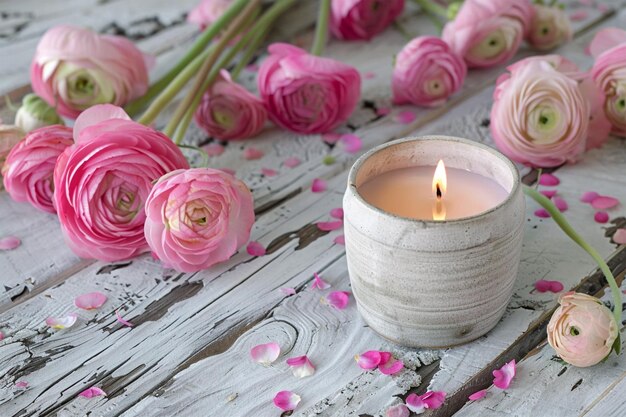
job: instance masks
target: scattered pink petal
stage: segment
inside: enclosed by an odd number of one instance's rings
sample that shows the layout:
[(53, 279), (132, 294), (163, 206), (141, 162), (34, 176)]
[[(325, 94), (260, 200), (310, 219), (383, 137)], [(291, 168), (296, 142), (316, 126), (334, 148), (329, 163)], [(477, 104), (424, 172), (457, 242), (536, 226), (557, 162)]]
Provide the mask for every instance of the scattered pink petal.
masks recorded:
[(508, 389), (512, 380), (516, 373), (516, 363), (514, 359), (507, 363), (499, 369), (492, 372), (494, 378), (493, 383), (497, 388), (504, 389)]
[(218, 169), (233, 176), (235, 176), (236, 172), (235, 170), (228, 168), (220, 168)]
[(576, 10), (570, 14), (570, 20), (574, 22), (579, 21), (585, 20), (588, 16), (588, 12), (585, 10)]
[(393, 375), (397, 373), (402, 370), (404, 366), (403, 362), (394, 358), (390, 352), (381, 352), (381, 361), (379, 365), (379, 370), (385, 375)]
[(267, 177), (273, 177), (277, 175), (278, 173), (276, 170), (267, 168), (262, 168), (261, 170), (262, 174), (266, 176)]
[(376, 77), (376, 74), (373, 72), (370, 71), (363, 73), (363, 78), (366, 79), (372, 79)]
[(540, 185), (547, 186), (556, 186), (560, 184), (560, 182), (559, 178), (552, 174), (548, 173), (544, 173), (540, 175), (539, 183)]
[(332, 217), (338, 219), (343, 219), (344, 217), (344, 212), (343, 208), (335, 208), (330, 211), (331, 218)]
[(593, 208), (602, 210), (612, 208), (618, 205), (620, 201), (613, 197), (605, 196), (597, 196), (591, 203), (591, 204)]
[(48, 317), (45, 322), (49, 327), (56, 329), (64, 329), (68, 328), (72, 326), (76, 323), (77, 319), (77, 313), (71, 313), (66, 316), (57, 318), (53, 317)]
[(411, 111), (405, 110), (406, 111), (402, 111), (395, 115), (394, 120), (397, 122), (404, 124), (409, 124), (413, 122), (416, 118), (416, 117), (415, 113)]
[(362, 147), (362, 141), (360, 137), (354, 134), (345, 134), (340, 137), (340, 142), (342, 145), (344, 150), (350, 154), (354, 154), (360, 151)]
[(78, 394), (80, 396), (86, 398), (91, 398), (99, 396), (106, 396), (106, 394), (101, 388), (97, 387), (92, 387), (86, 389)]
[(313, 375), (315, 372), (315, 368), (311, 362), (306, 355), (287, 359), (287, 363), (291, 368), (293, 374), (298, 378), (302, 378)]
[(315, 193), (323, 192), (327, 190), (327, 183), (326, 181), (322, 179), (317, 178), (313, 180), (311, 188), (311, 191)]
[(118, 308), (118, 310), (115, 311), (116, 319), (119, 323), (125, 326), (129, 327), (133, 327), (133, 324), (130, 322), (122, 318)]
[(280, 346), (275, 342), (269, 342), (271, 343), (261, 344), (256, 346), (251, 349), (250, 354), (254, 362), (264, 365), (268, 365), (274, 362), (279, 357), (280, 353)]
[(594, 220), (598, 223), (603, 224), (608, 222), (609, 220), (609, 216), (607, 212), (601, 211), (597, 211), (594, 216)]
[(557, 191), (558, 190), (542, 190), (539, 192), (548, 198), (551, 199), (556, 195)]
[(553, 200), (554, 205), (555, 205), (560, 212), (563, 212), (567, 210), (568, 208), (568, 204), (563, 198), (556, 196)]
[(318, 273), (314, 273), (314, 280), (311, 286), (312, 289), (318, 289), (323, 290), (327, 289), (331, 287), (331, 285), (323, 280), (319, 275)]
[(260, 243), (256, 241), (253, 241), (249, 242), (246, 249), (248, 254), (252, 256), (264, 256), (266, 253), (266, 248)]
[(329, 294), (326, 298), (327, 303), (331, 306), (337, 309), (341, 310), (345, 309), (348, 304), (350, 295), (352, 293), (345, 291), (334, 291)]
[(613, 241), (618, 244), (622, 245), (626, 245), (626, 229), (624, 228), (620, 228), (614, 233), (613, 237)]
[(534, 214), (536, 217), (545, 218), (549, 218), (550, 216), (550, 214), (544, 208), (540, 208), (535, 211)]
[(360, 355), (355, 355), (355, 359), (359, 367), (366, 370), (371, 370), (377, 368), (381, 362), (382, 358), (381, 352), (374, 350), (364, 352)]
[(446, 393), (441, 391), (427, 391), (426, 393), (420, 396), (416, 394), (410, 394), (406, 400), (406, 404), (410, 411), (418, 414), (422, 413), (427, 409), (435, 409), (440, 408), (444, 401), (445, 401)]
[(337, 133), (327, 133), (322, 135), (322, 140), (328, 144), (333, 144), (337, 143), (340, 139), (342, 135), (341, 135)]
[(21, 245), (21, 240), (18, 238), (14, 236), (6, 236), (8, 237), (0, 238), (0, 250), (12, 250), (16, 248)]
[(385, 417), (408, 417), (410, 416), (410, 412), (406, 406), (405, 404), (399, 404), (391, 407), (386, 410)]
[(208, 156), (218, 156), (223, 154), (225, 150), (224, 146), (218, 143), (211, 143), (207, 145), (202, 147), (202, 149), (206, 152)]
[(589, 192), (586, 192), (581, 196), (580, 201), (586, 203), (590, 203), (600, 195), (596, 192), (592, 191), (587, 191)]
[(379, 107), (378, 109), (377, 107), (376, 114), (379, 116), (385, 116), (391, 113), (391, 108), (387, 107)]
[(1, 342), (4, 338), (4, 333), (0, 331), (0, 340)]
[(290, 391), (279, 391), (275, 396), (273, 400), (275, 406), (285, 411), (290, 411), (295, 409), (301, 400), (300, 396)]
[(25, 381), (16, 381), (15, 383), (15, 387), (20, 388), (27, 388), (29, 385), (29, 383)]
[(319, 222), (316, 224), (318, 229), (322, 231), (331, 231), (340, 229), (343, 225), (343, 221), (339, 220), (335, 221), (327, 222)]
[(107, 296), (100, 292), (91, 292), (79, 296), (75, 298), (74, 302), (75, 306), (81, 309), (87, 310), (91, 310), (100, 308), (107, 300)]
[(296, 290), (294, 288), (288, 287), (281, 287), (283, 288), (279, 288), (279, 291), (284, 294), (288, 296), (291, 296), (296, 294)]
[(336, 237), (335, 236), (334, 243), (340, 245), (344, 245), (345, 247), (345, 234), (344, 236), (343, 234)]
[(562, 292), (564, 288), (563, 284), (559, 281), (553, 280), (555, 281), (545, 280), (542, 279), (535, 282), (534, 286), (537, 291), (541, 293), (550, 292), (557, 293)]
[(470, 395), (468, 398), (471, 401), (477, 401), (482, 399), (486, 396), (487, 392), (486, 388), (482, 390), (480, 390)]
[(299, 158), (295, 157), (292, 157), (288, 158), (282, 163), (289, 168), (294, 168), (300, 165), (302, 162)]
[(256, 148), (252, 147), (248, 147), (244, 150), (243, 155), (246, 160), (256, 160), (261, 158), (264, 156), (264, 152)]
[(246, 66), (245, 69), (248, 72), (254, 73), (258, 72), (259, 68), (260, 67), (256, 64), (250, 64)]

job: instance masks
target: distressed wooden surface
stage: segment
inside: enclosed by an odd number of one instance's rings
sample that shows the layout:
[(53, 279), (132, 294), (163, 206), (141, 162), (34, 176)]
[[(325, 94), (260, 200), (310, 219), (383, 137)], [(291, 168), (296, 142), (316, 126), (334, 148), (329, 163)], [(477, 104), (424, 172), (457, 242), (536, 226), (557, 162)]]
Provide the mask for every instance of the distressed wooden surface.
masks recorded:
[[(113, 266), (78, 259), (64, 246), (56, 220), (0, 194), (0, 231), (21, 237), (25, 243), (15, 251), (0, 253), (0, 268), (5, 286), (0, 299), (0, 330), (7, 336), (0, 344), (0, 415), (133, 416), (278, 415), (270, 400), (279, 389), (293, 389), (304, 397), (296, 415), (378, 415), (412, 388), (422, 392), (427, 388), (447, 390), (451, 398), (437, 414), (447, 416), (465, 404), (466, 391), (483, 382), (485, 373), (511, 356), (524, 357), (541, 339), (541, 326), (554, 303), (554, 296), (534, 293), (533, 284), (538, 278), (558, 279), (571, 288), (581, 285), (603, 287), (594, 271), (594, 263), (562, 235), (554, 223), (529, 216), (523, 258), (515, 294), (503, 321), (485, 337), (465, 346), (444, 351), (408, 350), (389, 345), (364, 326), (353, 305), (341, 312), (320, 304), (321, 293), (307, 288), (313, 272), (319, 271), (337, 289), (349, 289), (343, 248), (332, 241), (341, 232), (319, 233), (313, 223), (329, 219), (328, 210), (340, 206), (347, 170), (355, 157), (324, 143), (319, 137), (299, 136), (268, 128), (258, 140), (227, 145), (223, 155), (211, 159), (211, 166), (232, 168), (254, 191), (258, 217), (251, 238), (269, 246), (269, 255), (253, 259), (242, 250), (224, 265), (196, 274), (179, 274), (163, 269), (147, 256)], [(28, 17), (33, 1), (0, 3), (0, 11), (7, 11), (9, 18), (0, 20), (0, 51), (12, 55), (12, 65), (0, 65), (0, 91), (24, 94), (28, 67), (37, 39), (48, 26), (76, 20), (105, 32), (120, 27), (145, 50), (158, 55), (156, 73), (162, 72), (186, 46), (196, 31), (180, 19), (192, 2), (138, 1), (110, 1), (98, 3), (83, 1), (54, 2)], [(354, 131), (363, 138), (364, 149), (406, 134), (444, 133), (491, 143), (486, 122), (490, 104), (490, 86), (503, 69), (471, 72), (463, 91), (442, 108), (428, 110), (410, 108), (418, 117), (407, 126), (375, 114), (376, 107), (389, 107), (391, 55), (407, 41), (392, 28), (369, 44), (331, 43), (326, 52), (376, 77), (364, 79), (362, 104), (341, 131)], [(591, 189), (626, 199), (622, 172), (626, 159), (623, 141), (614, 140), (603, 149), (589, 153), (580, 165), (560, 169), (560, 193), (570, 202), (569, 219), (608, 258), (615, 250), (603, 228), (591, 221), (592, 210), (577, 201), (580, 192)], [(351, 358), (355, 353), (374, 348), (387, 348), (406, 361), (408, 370), (393, 378), (359, 370)], [(579, 32), (593, 28), (561, 52), (588, 68), (589, 59), (581, 52), (599, 25), (624, 25), (624, 16), (611, 17), (576, 2), (569, 2), (570, 10), (589, 10), (587, 18), (575, 24)], [(110, 300), (96, 312), (80, 312), (80, 323), (67, 331), (53, 332), (42, 323), (45, 318), (73, 312), (73, 297), (94, 290), (106, 292)], [(620, 413), (620, 407), (598, 409), (600, 397), (619, 398), (619, 379), (597, 367), (580, 371), (605, 384), (578, 401), (590, 412)], [(271, 340), (279, 341), (283, 351), (280, 361), (268, 368), (257, 367), (247, 359), (250, 346)], [(281, 359), (307, 353), (318, 368), (316, 375), (299, 381), (292, 377)], [(305, 44), (310, 41), (310, 9), (308, 18), (279, 28), (285, 35)], [(410, 7), (401, 23), (414, 34), (433, 33), (432, 25)], [(75, 395), (92, 384), (104, 388), (109, 397), (86, 400)], [(310, 181), (318, 176), (329, 180), (329, 191), (321, 196), (309, 192)], [(249, 145), (264, 150), (265, 157), (257, 161), (244, 161), (241, 151)], [(490, 403), (482, 401), (460, 411), (469, 415), (486, 415)], [(117, 309), (136, 326), (130, 330), (117, 324), (113, 313)], [(293, 155), (304, 162), (292, 170), (280, 164)], [(189, 142), (209, 143), (196, 128), (189, 133)], [(615, 270), (626, 266), (622, 250), (613, 255)], [(278, 177), (265, 177), (259, 173), (262, 167), (279, 169)], [(295, 287), (299, 294), (287, 298), (277, 290), (281, 287)], [(626, 214), (622, 205), (611, 213), (616, 222)], [(17, 379), (30, 382), (27, 390), (13, 388)], [(320, 163), (327, 154), (337, 158), (332, 166)], [(533, 411), (534, 402), (513, 402), (506, 408), (523, 404)], [(253, 88), (254, 74), (247, 74), (243, 82)], [(516, 381), (532, 389), (531, 376)], [(163, 27), (152, 34), (154, 15)], [(543, 346), (541, 354), (550, 357), (552, 349)]]

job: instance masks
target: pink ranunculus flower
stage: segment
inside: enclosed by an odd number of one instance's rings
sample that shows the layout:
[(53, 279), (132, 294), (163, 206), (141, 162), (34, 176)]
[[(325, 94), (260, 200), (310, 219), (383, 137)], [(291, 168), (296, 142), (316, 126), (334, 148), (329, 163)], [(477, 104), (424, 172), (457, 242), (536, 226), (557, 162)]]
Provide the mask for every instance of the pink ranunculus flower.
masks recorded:
[(267, 112), (261, 100), (242, 86), (233, 81), (226, 70), (222, 70), (220, 77), (203, 96), (201, 102), (194, 115), (195, 122), (209, 135), (224, 140), (244, 139), (256, 136), (262, 130), (267, 118)]
[(148, 72), (147, 57), (128, 39), (118, 36), (98, 34), (89, 29), (65, 25), (61, 25), (48, 30), (40, 40), (30, 68), (32, 89), (63, 116), (75, 118), (84, 110), (96, 104), (109, 103), (121, 106), (143, 95), (148, 87)]
[(596, 60), (591, 71), (593, 80), (603, 91), (605, 95), (603, 106), (604, 111), (612, 126), (612, 133), (626, 138), (626, 31), (615, 28), (608, 28), (598, 32), (592, 41), (589, 49)]
[(575, 162), (585, 150), (591, 114), (590, 103), (576, 78), (580, 75), (575, 65), (561, 57), (553, 55), (527, 58), (507, 67), (509, 72), (499, 77), (493, 98), (494, 102), (491, 111), (491, 132), (497, 146), (502, 152), (515, 161), (537, 167), (553, 167), (568, 162)]
[(394, 100), (396, 104), (410, 103), (423, 106), (432, 107), (443, 104), (447, 98), (462, 87), (467, 72), (467, 68), (462, 58), (451, 51), (448, 45), (438, 37), (430, 36), (422, 36), (414, 39), (405, 46), (397, 56), (393, 73), (392, 84)]
[(541, 50), (547, 50), (552, 49), (572, 39), (573, 37), (573, 31), (570, 20), (562, 8), (555, 6), (549, 6), (537, 4), (533, 4), (534, 12), (531, 22), (527, 39), (529, 44), (536, 49)]
[(17, 126), (13, 125), (6, 125), (0, 124), (0, 171), (7, 156), (13, 147), (20, 141), (25, 137), (25, 133), (22, 129)]
[(221, 17), (224, 13), (232, 4), (234, 0), (201, 0), (199, 4), (193, 9), (189, 13), (187, 17), (187, 21), (197, 25), (203, 30)]
[(561, 359), (577, 367), (588, 367), (598, 363), (610, 354), (613, 345), (618, 335), (618, 326), (615, 318), (611, 312), (599, 299), (582, 293), (568, 292), (560, 297), (559, 301), (560, 305), (552, 316), (547, 328), (548, 342), (555, 350)]
[(55, 213), (53, 198), (54, 191), (53, 174), (58, 157), (70, 146), (74, 143), (71, 128), (59, 125), (53, 125), (36, 129), (27, 134), (25, 138), (14, 147), (9, 154), (2, 169), (4, 180), (4, 186), (14, 200), (20, 202), (28, 202), (40, 210), (51, 213)]
[(360, 98), (360, 74), (355, 68), (331, 59), (310, 55), (305, 51), (292, 45), (281, 43), (275, 43), (269, 46), (270, 55), (261, 65), (258, 75), (258, 90), (272, 121), (282, 127), (295, 132), (307, 134), (328, 132), (347, 120), (354, 110)]
[(243, 245), (248, 241), (254, 220), (253, 198), (245, 184), (231, 175), (220, 170), (208, 168), (196, 168), (185, 170), (177, 170), (161, 178), (156, 184), (147, 199), (146, 208), (145, 236), (152, 251), (166, 265), (182, 272), (196, 272), (228, 259)]
[(447, 23), (443, 29), (442, 37), (450, 46), (452, 50), (464, 58), (469, 68), (483, 68), (502, 64), (515, 55), (522, 41), (528, 32), (533, 14), (533, 9), (529, 0), (465, 0), (454, 20)]
[(404, 8), (404, 0), (331, 0), (331, 12), (330, 27), (333, 34), (339, 39), (352, 40), (369, 40), (386, 29), (402, 12)]
[(116, 261), (130, 258), (149, 250), (144, 234), (145, 211), (144, 205), (154, 181), (170, 171), (190, 167), (179, 149), (171, 140), (160, 132), (132, 121), (117, 107), (110, 105), (97, 105), (83, 112), (76, 121), (74, 129), (75, 145), (68, 148), (58, 159), (54, 174), (55, 194), (55, 204), (66, 242), (78, 256), (106, 261)]

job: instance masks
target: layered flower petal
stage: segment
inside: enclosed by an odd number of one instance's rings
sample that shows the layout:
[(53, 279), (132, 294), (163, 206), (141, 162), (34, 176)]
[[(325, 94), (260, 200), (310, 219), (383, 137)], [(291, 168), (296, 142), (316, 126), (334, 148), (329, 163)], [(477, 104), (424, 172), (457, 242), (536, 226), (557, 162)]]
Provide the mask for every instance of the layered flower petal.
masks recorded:
[(404, 0), (333, 0), (331, 4), (330, 29), (335, 37), (346, 40), (369, 40), (386, 29), (402, 12), (404, 7)]
[(349, 302), (350, 292), (344, 291), (334, 291), (329, 294), (326, 298), (326, 302), (331, 306), (339, 310), (342, 310), (346, 308)]
[(258, 242), (254, 241), (252, 241), (248, 243), (247, 248), (247, 253), (252, 256), (264, 256), (266, 253), (266, 249), (263, 245)]
[(52, 328), (62, 330), (60, 329), (65, 329), (73, 326), (76, 323), (78, 315), (74, 313), (71, 313), (66, 316), (62, 317), (50, 317), (46, 319), (45, 323)]
[(355, 359), (358, 365), (363, 369), (367, 370), (371, 370), (377, 368), (380, 364), (382, 360), (382, 356), (380, 351), (373, 350), (367, 351), (359, 355), (355, 355)]
[(362, 147), (362, 141), (360, 137), (354, 134), (345, 134), (340, 136), (339, 142), (343, 147), (345, 151), (351, 154), (354, 154), (360, 151)]
[(404, 404), (399, 404), (391, 407), (386, 410), (385, 417), (408, 417), (410, 416), (410, 412), (406, 405)]
[(516, 371), (516, 364), (515, 359), (503, 365), (500, 369), (492, 371), (494, 378), (493, 383), (497, 388), (504, 389), (508, 389), (510, 385), (511, 381), (515, 375)]
[(76, 307), (86, 310), (91, 310), (100, 308), (107, 300), (107, 296), (100, 292), (91, 292), (79, 296), (75, 298), (74, 303)]
[(393, 375), (401, 371), (404, 367), (403, 362), (394, 358), (390, 352), (381, 352), (381, 359), (380, 363), (378, 367), (381, 372), (385, 375)]
[(314, 273), (314, 280), (310, 287), (313, 289), (317, 289), (324, 290), (330, 288), (331, 285), (323, 280), (319, 275), (318, 273)]
[(306, 355), (302, 356), (287, 359), (286, 363), (290, 366), (293, 374), (298, 378), (302, 378), (313, 375), (315, 372), (315, 368), (309, 359)]
[(275, 396), (273, 400), (274, 405), (284, 411), (290, 411), (295, 409), (301, 400), (300, 396), (290, 391), (279, 391)]
[(563, 9), (556, 5), (552, 6), (548, 6), (540, 4), (533, 4), (534, 12), (531, 21), (527, 39), (530, 45), (539, 50), (547, 50), (555, 48), (561, 44), (571, 40), (573, 37), (573, 30), (569, 19)]
[(275, 342), (269, 342), (271, 343), (261, 344), (256, 346), (251, 349), (250, 354), (254, 362), (264, 365), (268, 365), (274, 362), (279, 357), (280, 353), (280, 346)]
[(124, 326), (129, 327), (133, 327), (133, 324), (122, 317), (120, 312), (119, 309), (115, 311), (116, 321)]
[(316, 224), (319, 230), (324, 231), (330, 231), (337, 230), (343, 227), (343, 221), (341, 220), (336, 220), (338, 221), (324, 222), (319, 222)]
[(93, 398), (99, 396), (106, 396), (106, 392), (101, 389), (102, 388), (96, 387), (90, 387), (79, 393), (78, 395), (85, 398)]
[(12, 250), (20, 246), (22, 241), (18, 238), (14, 236), (8, 236), (0, 238), (0, 250), (3, 251), (8, 250)]
[(327, 183), (326, 181), (322, 179), (317, 178), (313, 180), (311, 187), (311, 191), (315, 193), (323, 192), (327, 190)]
[(480, 390), (470, 395), (468, 398), (471, 401), (477, 401), (482, 399), (486, 396), (487, 392), (486, 388), (482, 390)]
[(421, 414), (428, 409), (436, 409), (440, 407), (445, 402), (446, 393), (441, 391), (427, 391), (424, 395), (410, 394), (406, 400), (406, 404), (409, 410), (417, 414)]
[(598, 196), (592, 200), (591, 204), (593, 208), (602, 210), (611, 208), (615, 207), (619, 204), (619, 200), (616, 198), (608, 196)]

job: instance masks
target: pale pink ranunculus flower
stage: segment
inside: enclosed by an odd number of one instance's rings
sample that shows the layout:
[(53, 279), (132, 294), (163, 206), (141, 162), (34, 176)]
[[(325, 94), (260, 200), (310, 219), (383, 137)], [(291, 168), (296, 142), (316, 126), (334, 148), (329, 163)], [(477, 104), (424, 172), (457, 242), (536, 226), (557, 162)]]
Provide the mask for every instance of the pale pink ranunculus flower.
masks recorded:
[(84, 110), (96, 104), (109, 103), (121, 106), (144, 94), (148, 87), (148, 58), (130, 41), (123, 37), (111, 35), (100, 35), (89, 29), (66, 25), (61, 25), (48, 30), (39, 41), (30, 69), (31, 82), (34, 92), (56, 109), (63, 116), (75, 118)]
[(579, 367), (587, 367), (597, 364), (609, 355), (615, 340), (618, 335), (618, 328), (614, 314), (598, 299), (583, 293), (568, 292), (560, 297), (559, 301), (560, 305), (552, 316), (547, 327), (548, 342), (555, 350), (559, 357), (569, 364)]
[(155, 185), (146, 202), (145, 236), (153, 254), (166, 265), (182, 272), (195, 272), (227, 260), (243, 245), (248, 241), (254, 220), (253, 198), (245, 184), (231, 175), (220, 170), (208, 168), (195, 168), (186, 170), (177, 170), (162, 177)]
[(203, 30), (221, 17), (224, 13), (232, 4), (234, 0), (201, 0), (199, 4), (188, 13), (187, 17), (187, 21), (198, 26)]
[(25, 132), (17, 126), (13, 125), (6, 125), (0, 124), (0, 170), (2, 170), (2, 167), (7, 156), (13, 147), (25, 136)]
[(35, 207), (46, 212), (55, 213), (53, 198), (54, 191), (53, 174), (58, 157), (73, 143), (72, 129), (61, 125), (53, 125), (36, 129), (27, 134), (10, 152), (3, 166), (2, 171), (5, 188), (13, 200), (20, 202), (28, 202)]
[(432, 36), (422, 36), (414, 39), (404, 46), (396, 58), (392, 79), (393, 99), (396, 104), (403, 104), (410, 103), (423, 106), (432, 107), (444, 104), (448, 97), (457, 91), (462, 87), (467, 71), (466, 65), (461, 57), (450, 50), (449, 46), (440, 38)]
[[(493, 98), (494, 102), (491, 111), (491, 133), (498, 148), (511, 159), (535, 167), (554, 167), (564, 163), (577, 161), (586, 148), (592, 111), (587, 91), (578, 82), (584, 76), (573, 63), (559, 56), (550, 55), (527, 58), (506, 68), (510, 72), (499, 76)], [(603, 138), (597, 137), (596, 142), (601, 142)]]
[(220, 77), (203, 96), (201, 102), (194, 115), (195, 122), (209, 135), (222, 140), (229, 140), (244, 139), (256, 136), (262, 130), (267, 119), (267, 112), (261, 100), (238, 83), (234, 82), (226, 70), (222, 70)]
[(450, 46), (452, 50), (464, 58), (469, 68), (483, 68), (502, 64), (514, 56), (528, 32), (533, 14), (533, 9), (529, 0), (465, 0), (454, 20), (447, 23), (443, 29), (442, 37)]
[(332, 59), (312, 55), (303, 50), (292, 45), (281, 43), (274, 43), (268, 47), (270, 55), (261, 65), (258, 75), (258, 90), (271, 120), (279, 126), (295, 132), (307, 134), (328, 132), (347, 120), (354, 110), (359, 100), (361, 80), (359, 72), (353, 67)]
[(331, 0), (330, 28), (334, 36), (340, 39), (349, 40), (369, 40), (383, 31), (401, 14), (404, 8), (405, 0)]
[(573, 31), (570, 20), (565, 12), (561, 7), (555, 6), (549, 6), (537, 4), (533, 4), (534, 12), (530, 25), (527, 40), (532, 47), (539, 50), (549, 50), (569, 41), (573, 38)]
[(67, 149), (58, 159), (54, 174), (55, 194), (55, 204), (66, 242), (78, 256), (106, 261), (116, 261), (130, 258), (149, 250), (144, 235), (145, 210), (144, 204), (155, 181), (168, 172), (190, 167), (179, 149), (169, 138), (160, 132), (123, 117), (122, 109), (109, 105), (99, 105), (86, 110), (77, 119), (74, 131), (75, 144)]
[(615, 28), (608, 28), (598, 32), (592, 41), (589, 49), (595, 60), (591, 73), (594, 81), (602, 90), (606, 96), (603, 105), (604, 112), (612, 125), (612, 132), (619, 136), (626, 137), (626, 31)]

